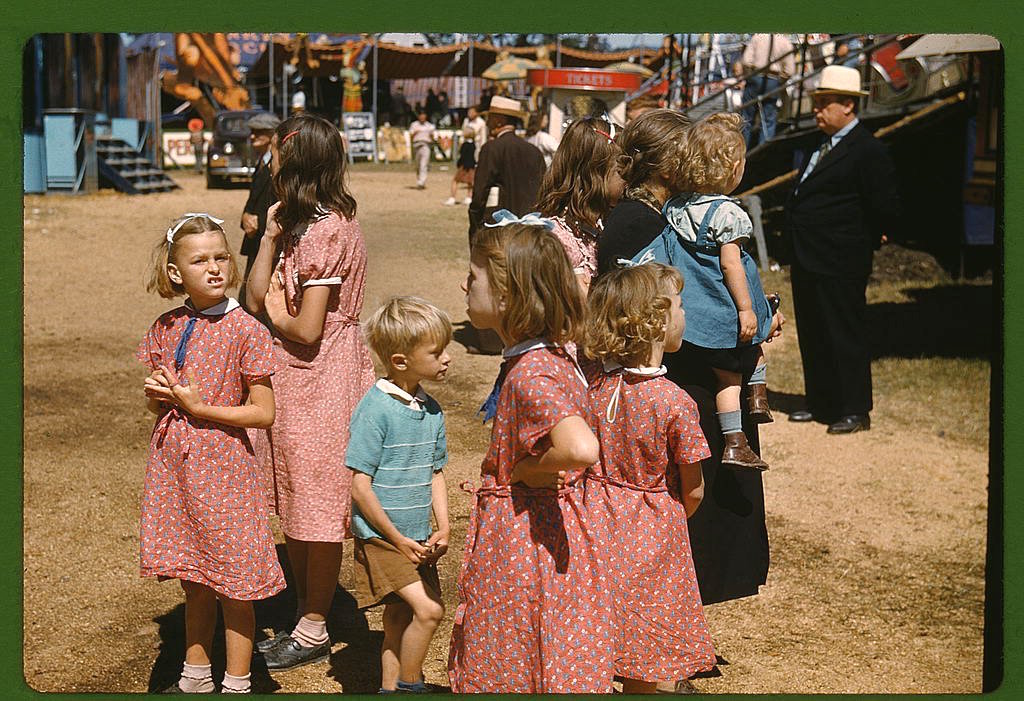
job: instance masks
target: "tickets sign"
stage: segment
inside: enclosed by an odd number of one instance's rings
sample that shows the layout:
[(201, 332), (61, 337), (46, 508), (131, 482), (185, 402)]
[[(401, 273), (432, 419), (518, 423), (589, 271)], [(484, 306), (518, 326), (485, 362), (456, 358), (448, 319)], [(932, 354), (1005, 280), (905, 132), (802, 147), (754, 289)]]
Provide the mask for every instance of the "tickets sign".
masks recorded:
[(540, 68), (527, 70), (527, 81), (528, 85), (545, 88), (631, 92), (638, 89), (643, 82), (644, 77), (636, 73), (583, 68), (556, 69)]

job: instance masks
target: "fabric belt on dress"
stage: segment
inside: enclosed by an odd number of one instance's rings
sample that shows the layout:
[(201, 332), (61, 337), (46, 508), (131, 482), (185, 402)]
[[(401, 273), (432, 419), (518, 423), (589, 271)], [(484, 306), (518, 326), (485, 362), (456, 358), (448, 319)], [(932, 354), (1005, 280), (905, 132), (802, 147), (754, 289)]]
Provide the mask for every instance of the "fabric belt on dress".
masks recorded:
[[(162, 448), (170, 426), (172, 422), (179, 419), (184, 421), (187, 434), (191, 429), (191, 423), (188, 419), (188, 414), (176, 406), (173, 406), (158, 420), (153, 432), (157, 435), (157, 447)], [(183, 442), (182, 455), (188, 456), (191, 442), (187, 437)]]
[(588, 471), (585, 473), (584, 478), (590, 480), (613, 486), (641, 492), (652, 493), (660, 493), (669, 492), (668, 487), (664, 485), (652, 487), (646, 487), (632, 484), (612, 479), (604, 475), (595, 474)]

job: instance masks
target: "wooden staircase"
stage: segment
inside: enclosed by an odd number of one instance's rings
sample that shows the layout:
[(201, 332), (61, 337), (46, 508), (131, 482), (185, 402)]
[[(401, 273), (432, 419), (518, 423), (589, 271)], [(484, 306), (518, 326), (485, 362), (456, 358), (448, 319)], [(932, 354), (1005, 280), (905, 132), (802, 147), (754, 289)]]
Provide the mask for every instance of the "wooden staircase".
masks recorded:
[(143, 194), (168, 191), (180, 187), (151, 161), (143, 156), (123, 140), (109, 135), (97, 134), (96, 139), (97, 162), (101, 187), (106, 186), (130, 194)]

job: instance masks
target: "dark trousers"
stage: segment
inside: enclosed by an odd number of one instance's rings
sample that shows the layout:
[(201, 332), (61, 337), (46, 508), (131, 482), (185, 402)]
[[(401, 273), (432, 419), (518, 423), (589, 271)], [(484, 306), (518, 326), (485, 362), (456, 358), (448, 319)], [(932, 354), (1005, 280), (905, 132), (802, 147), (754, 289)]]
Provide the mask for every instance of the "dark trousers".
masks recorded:
[(871, 355), (866, 316), (866, 278), (847, 278), (819, 275), (806, 270), (794, 261), (791, 271), (792, 289), (800, 352), (802, 358), (807, 409), (819, 420), (831, 422), (845, 415), (868, 414), (872, 408)]

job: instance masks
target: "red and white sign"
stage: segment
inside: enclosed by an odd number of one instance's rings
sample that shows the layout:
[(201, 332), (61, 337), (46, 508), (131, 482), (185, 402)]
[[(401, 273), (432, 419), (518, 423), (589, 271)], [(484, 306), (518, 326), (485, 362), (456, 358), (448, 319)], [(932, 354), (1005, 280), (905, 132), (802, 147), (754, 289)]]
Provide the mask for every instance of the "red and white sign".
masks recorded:
[(527, 85), (548, 88), (557, 88), (564, 89), (633, 92), (639, 88), (645, 78), (639, 74), (630, 72), (612, 71), (600, 69), (582, 68), (554, 69), (541, 68), (527, 70)]

